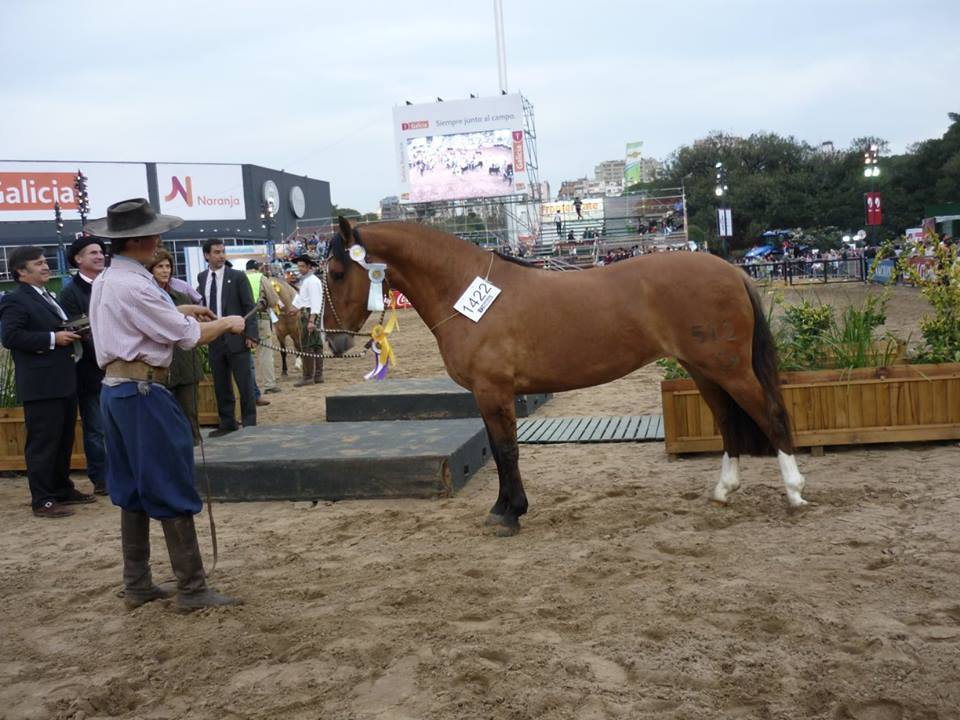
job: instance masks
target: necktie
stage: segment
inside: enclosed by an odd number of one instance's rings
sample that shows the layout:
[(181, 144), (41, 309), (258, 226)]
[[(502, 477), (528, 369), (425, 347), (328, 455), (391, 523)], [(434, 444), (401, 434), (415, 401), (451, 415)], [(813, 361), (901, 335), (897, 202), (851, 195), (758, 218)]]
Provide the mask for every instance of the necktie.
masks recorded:
[(47, 302), (53, 307), (55, 311), (61, 319), (66, 320), (66, 314), (59, 305), (49, 293), (46, 289), (42, 289), (42, 295)]
[(217, 285), (217, 277), (215, 272), (211, 272), (211, 277), (210, 294), (208, 304), (209, 308), (213, 314), (219, 316), (218, 296)]

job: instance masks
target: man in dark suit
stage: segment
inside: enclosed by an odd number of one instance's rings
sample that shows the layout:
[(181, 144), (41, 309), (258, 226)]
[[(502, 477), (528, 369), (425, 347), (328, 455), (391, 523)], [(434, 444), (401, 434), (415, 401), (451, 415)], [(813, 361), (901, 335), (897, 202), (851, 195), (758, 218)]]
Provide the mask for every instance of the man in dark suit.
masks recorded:
[(69, 476), (77, 409), (77, 386), (74, 344), (81, 339), (79, 334), (59, 328), (68, 316), (44, 286), (51, 275), (41, 248), (26, 246), (15, 249), (9, 256), (8, 266), (18, 286), (14, 292), (7, 293), (0, 302), (0, 321), (3, 345), (12, 351), (15, 367), (17, 397), (23, 403), (26, 432), (25, 458), (34, 516), (45, 518), (61, 518), (74, 514), (66, 505), (95, 502), (95, 497), (76, 490)]
[[(82, 356), (76, 364), (78, 401), (82, 425), (84, 451), (87, 463), (87, 474), (94, 486), (94, 494), (106, 496), (106, 453), (100, 403), (100, 392), (105, 372), (98, 366), (91, 332), (82, 335)], [(88, 318), (93, 281), (103, 271), (105, 264), (105, 247), (102, 241), (91, 236), (81, 236), (69, 247), (66, 260), (79, 271), (60, 293), (59, 302), (70, 319)]]
[(210, 433), (210, 437), (217, 437), (239, 429), (235, 417), (235, 399), (231, 379), (236, 382), (240, 397), (242, 425), (256, 426), (256, 403), (254, 378), (249, 352), (255, 345), (254, 339), (258, 337), (256, 315), (251, 313), (255, 305), (250, 284), (243, 272), (226, 267), (225, 247), (219, 239), (211, 238), (204, 243), (203, 250), (209, 268), (198, 274), (198, 288), (203, 304), (219, 317), (231, 315), (250, 316), (246, 320), (245, 338), (238, 335), (221, 336), (209, 344), (209, 357), (218, 409), (219, 427)]

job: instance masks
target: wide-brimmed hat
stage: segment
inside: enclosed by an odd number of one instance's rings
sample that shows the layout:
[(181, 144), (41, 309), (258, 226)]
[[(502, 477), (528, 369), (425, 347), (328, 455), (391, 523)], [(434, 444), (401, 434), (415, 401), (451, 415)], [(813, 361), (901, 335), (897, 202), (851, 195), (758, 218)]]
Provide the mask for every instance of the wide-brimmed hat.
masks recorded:
[(303, 253), (293, 258), (294, 263), (304, 262), (315, 267), (319, 267), (319, 262), (317, 256), (312, 253)]
[(180, 226), (184, 222), (182, 218), (171, 215), (158, 214), (146, 199), (134, 198), (114, 203), (108, 207), (106, 217), (90, 221), (85, 228), (89, 234), (109, 239), (139, 237), (157, 235)]
[(77, 268), (76, 256), (85, 248), (90, 245), (95, 244), (99, 245), (102, 251), (106, 254), (106, 248), (104, 242), (99, 238), (88, 235), (84, 235), (76, 238), (67, 251), (67, 261), (72, 267)]

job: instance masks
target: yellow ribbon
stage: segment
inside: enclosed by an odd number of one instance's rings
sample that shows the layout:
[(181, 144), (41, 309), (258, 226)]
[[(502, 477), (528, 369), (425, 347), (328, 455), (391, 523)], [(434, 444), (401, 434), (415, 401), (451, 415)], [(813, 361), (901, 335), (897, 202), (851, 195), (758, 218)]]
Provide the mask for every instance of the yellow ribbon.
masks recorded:
[(398, 293), (392, 289), (388, 291), (389, 307), (392, 312), (391, 320), (393, 321), (396, 328), (399, 329), (399, 321), (397, 317), (396, 311), (398, 307)]
[(391, 308), (391, 313), (386, 325), (377, 324), (371, 330), (371, 337), (379, 346), (381, 350), (380, 356), (381, 364), (385, 365), (390, 364), (396, 365), (396, 359), (394, 353), (387, 336), (392, 333), (397, 326), (397, 314), (395, 308)]

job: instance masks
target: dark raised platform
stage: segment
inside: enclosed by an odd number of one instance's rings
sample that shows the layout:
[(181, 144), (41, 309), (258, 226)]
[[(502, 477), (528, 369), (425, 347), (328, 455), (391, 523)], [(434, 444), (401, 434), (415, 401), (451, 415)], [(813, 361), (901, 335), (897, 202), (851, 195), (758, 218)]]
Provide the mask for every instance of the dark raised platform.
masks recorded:
[[(438, 421), (348, 422), (334, 424), (261, 426), (245, 428), (220, 438), (203, 440), (212, 498), (229, 501), (294, 500), (329, 500), (412, 497), (425, 498), (449, 496), (465, 484), (491, 455), (483, 422), (476, 419)], [(205, 490), (204, 468), (198, 449), (196, 455), (196, 479), (201, 495)]]
[[(354, 421), (472, 418), (479, 417), (479, 411), (471, 392), (459, 386), (446, 376), (433, 378), (372, 381), (349, 386), (326, 397), (326, 419), (331, 422)], [(517, 417), (526, 417), (553, 396), (548, 394), (517, 395), (515, 403)]]

